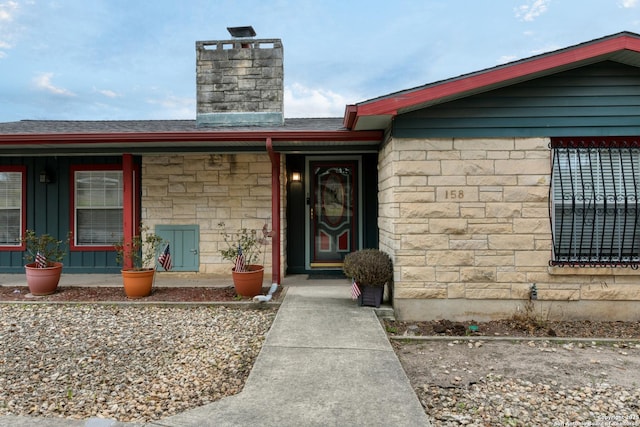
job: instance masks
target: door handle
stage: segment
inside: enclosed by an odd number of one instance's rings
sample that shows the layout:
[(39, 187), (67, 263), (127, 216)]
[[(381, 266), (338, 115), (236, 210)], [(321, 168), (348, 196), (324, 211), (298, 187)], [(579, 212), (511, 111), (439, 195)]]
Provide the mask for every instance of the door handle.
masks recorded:
[(198, 250), (196, 249), (190, 249), (190, 252), (194, 254), (197, 254), (198, 252)]

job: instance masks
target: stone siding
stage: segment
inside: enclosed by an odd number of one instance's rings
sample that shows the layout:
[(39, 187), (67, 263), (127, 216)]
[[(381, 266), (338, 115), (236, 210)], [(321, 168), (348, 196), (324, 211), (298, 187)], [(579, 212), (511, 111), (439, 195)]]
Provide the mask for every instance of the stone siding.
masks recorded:
[(284, 97), (284, 81), (283, 48), (281, 40), (277, 39), (255, 40), (244, 40), (196, 41), (197, 122), (199, 126), (279, 125), (283, 125)]
[[(398, 317), (405, 320), (438, 318), (487, 320), (513, 315), (528, 300), (530, 287), (535, 283), (538, 290), (537, 304), (547, 317), (565, 318), (640, 318), (640, 313), (629, 302), (640, 301), (639, 275), (635, 270), (625, 269), (585, 268), (549, 268), (552, 241), (548, 207), (550, 176), (550, 159), (549, 140), (544, 138), (510, 139), (405, 139), (393, 138), (384, 143), (379, 156), (379, 210), (380, 248), (392, 254), (395, 264), (394, 304)], [(575, 307), (589, 307), (579, 311)], [(572, 302), (582, 302), (571, 307)]]
[[(221, 274), (229, 275), (231, 264), (221, 258), (219, 251), (225, 245), (220, 234), (218, 224), (223, 221), (230, 231), (244, 227), (257, 230), (261, 234), (265, 222), (271, 231), (271, 164), (268, 154), (259, 154), (164, 155), (158, 156), (147, 155), (142, 158), (142, 221), (152, 229), (156, 224), (198, 224), (200, 231), (200, 246), (199, 251), (200, 273)], [(264, 246), (265, 278), (271, 269), (271, 245)]]

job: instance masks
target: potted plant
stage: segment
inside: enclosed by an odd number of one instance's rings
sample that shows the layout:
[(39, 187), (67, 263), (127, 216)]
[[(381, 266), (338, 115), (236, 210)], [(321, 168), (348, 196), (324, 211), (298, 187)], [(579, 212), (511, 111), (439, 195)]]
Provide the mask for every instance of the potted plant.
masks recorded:
[(256, 230), (250, 230), (246, 228), (242, 228), (234, 232), (230, 232), (226, 230), (224, 221), (218, 224), (224, 243), (224, 248), (219, 250), (223, 259), (233, 262), (232, 275), (235, 289), (238, 294), (245, 297), (253, 297), (261, 293), (264, 273), (264, 264), (256, 264), (262, 251), (261, 247), (264, 242), (264, 238), (260, 237)]
[(351, 278), (355, 293), (361, 306), (372, 306), (379, 307), (382, 301), (384, 293), (384, 286), (392, 283), (393, 277), (393, 264), (390, 256), (386, 253), (377, 249), (363, 249), (348, 254), (344, 259), (343, 270), (346, 276)]
[(165, 241), (159, 236), (150, 232), (147, 226), (141, 226), (139, 234), (135, 235), (129, 242), (121, 241), (114, 245), (117, 254), (115, 260), (123, 266), (122, 273), (124, 291), (128, 298), (141, 298), (150, 295), (152, 289), (156, 267), (156, 260), (160, 250)]
[(60, 240), (48, 234), (37, 235), (34, 230), (26, 230), (20, 241), (26, 246), (25, 258), (27, 261), (25, 268), (27, 283), (31, 294), (39, 296), (52, 294), (56, 291), (61, 275), (63, 264), (61, 262), (66, 254), (66, 247), (68, 243), (68, 237), (66, 241)]

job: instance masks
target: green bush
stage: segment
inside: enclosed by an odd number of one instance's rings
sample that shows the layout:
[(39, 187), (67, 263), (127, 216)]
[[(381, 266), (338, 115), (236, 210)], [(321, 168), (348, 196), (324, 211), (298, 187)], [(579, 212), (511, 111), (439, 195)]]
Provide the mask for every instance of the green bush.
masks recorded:
[(358, 284), (383, 287), (386, 283), (391, 283), (393, 279), (393, 264), (389, 255), (384, 252), (377, 249), (363, 249), (349, 254), (344, 258), (343, 270), (346, 276), (355, 280)]
[(37, 235), (34, 230), (26, 230), (25, 235), (21, 238), (21, 242), (25, 244), (26, 248), (25, 258), (29, 264), (30, 263), (34, 262), (37, 254), (39, 253), (45, 257), (47, 266), (52, 266), (54, 262), (61, 262), (66, 254), (69, 242), (70, 234), (67, 238), (66, 241), (58, 239), (48, 234)]

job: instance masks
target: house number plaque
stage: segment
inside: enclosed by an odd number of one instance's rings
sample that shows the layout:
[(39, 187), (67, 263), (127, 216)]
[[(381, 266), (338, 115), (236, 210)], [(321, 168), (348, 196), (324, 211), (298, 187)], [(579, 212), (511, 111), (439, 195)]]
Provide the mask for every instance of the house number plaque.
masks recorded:
[(447, 202), (451, 202), (472, 200), (476, 198), (475, 191), (469, 191), (469, 188), (453, 187), (438, 187), (436, 195), (438, 201)]

